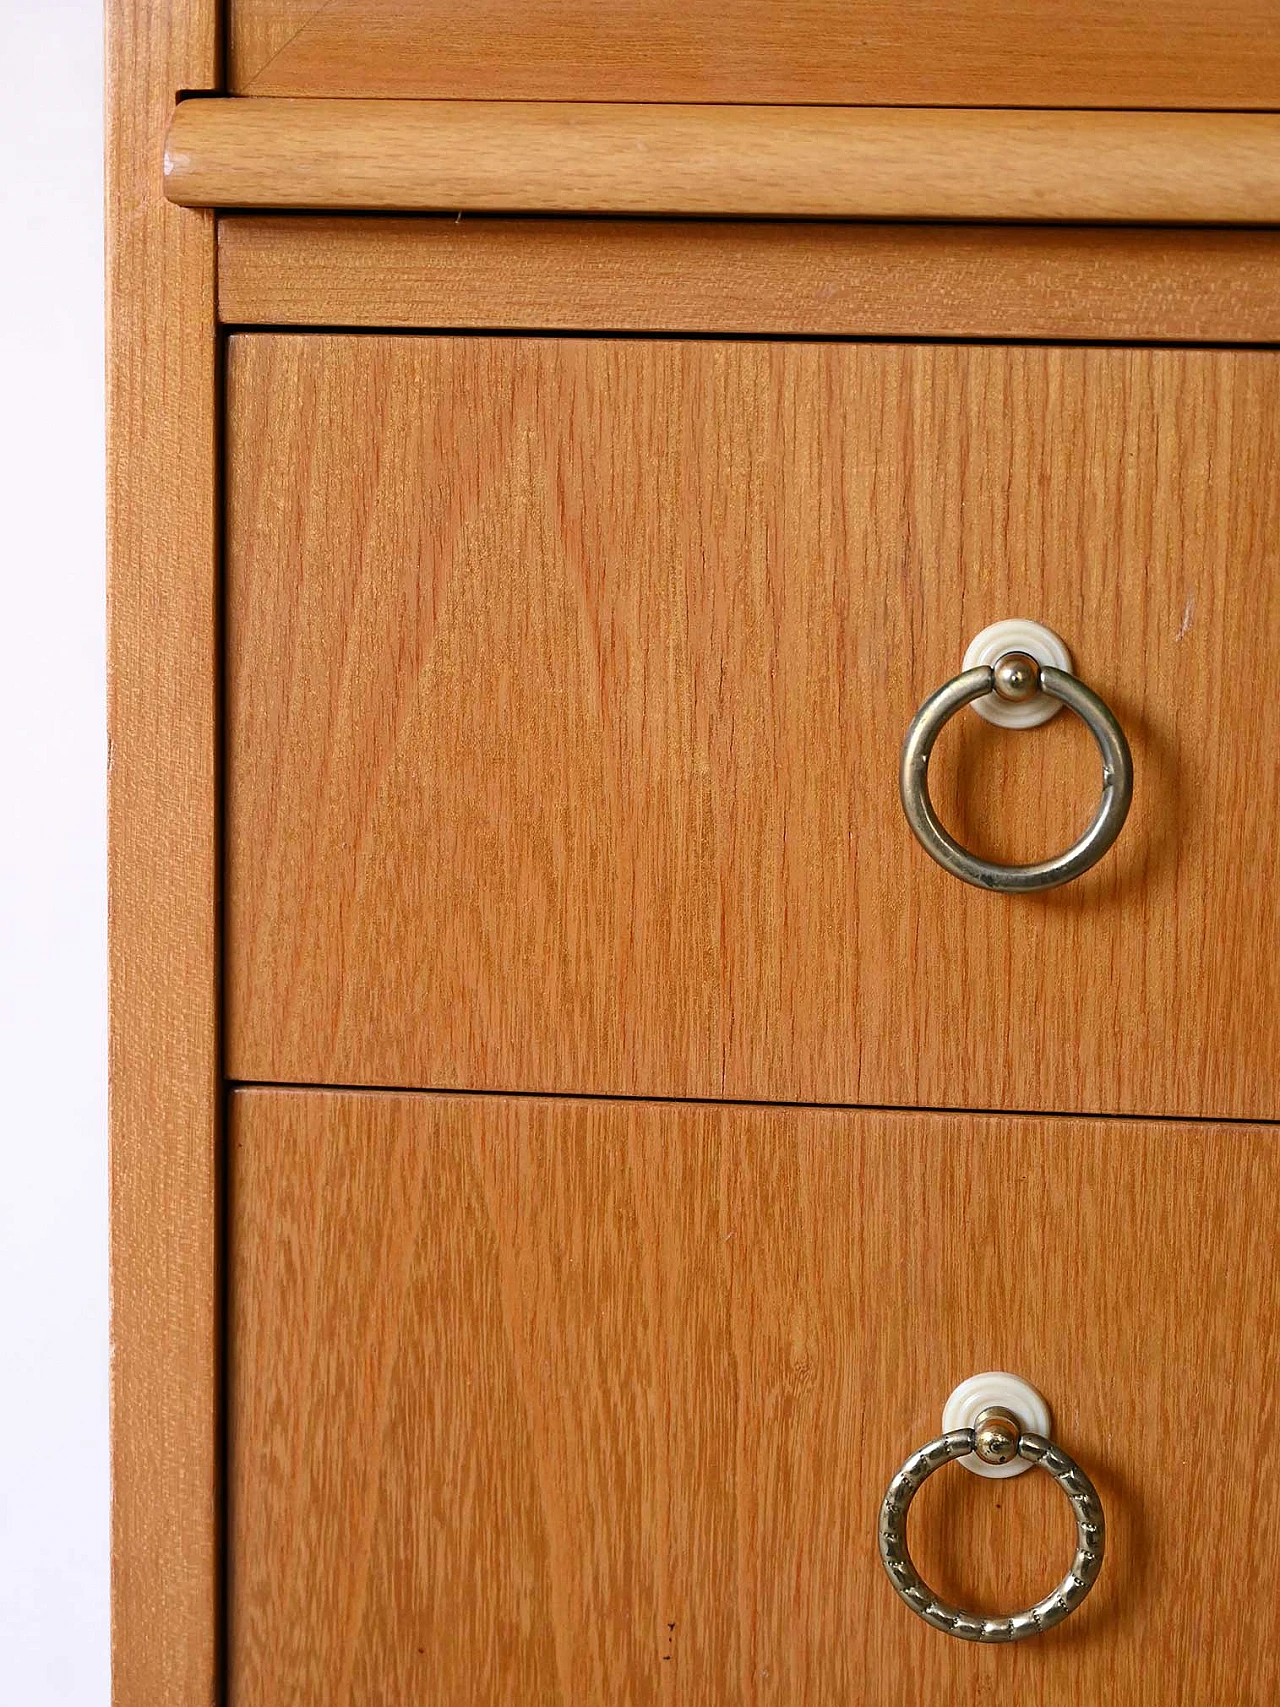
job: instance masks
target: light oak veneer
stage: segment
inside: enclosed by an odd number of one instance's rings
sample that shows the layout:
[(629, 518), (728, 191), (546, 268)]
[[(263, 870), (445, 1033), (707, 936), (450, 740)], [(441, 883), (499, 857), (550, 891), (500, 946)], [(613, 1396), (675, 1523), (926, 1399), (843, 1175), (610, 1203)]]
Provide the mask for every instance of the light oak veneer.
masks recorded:
[(1280, 232), (1256, 230), (807, 222), (314, 216), (225, 215), (218, 227), (219, 316), (228, 324), (850, 335), (1197, 341), (1280, 340)]
[[(233, 1077), (272, 1081), (1275, 1118), (1280, 1034), (1280, 894), (1274, 881), (1280, 717), (1269, 638), (1280, 628), (1280, 362), (1268, 352), (526, 338), (244, 334), (229, 342), (228, 623), (227, 1062)], [(1057, 630), (1127, 729), (1135, 759), (1135, 807), (1117, 848), (1086, 878), (1045, 896), (1001, 897), (959, 885), (916, 847), (896, 798), (898, 746), (920, 700), (958, 669), (970, 636), (1003, 615), (1030, 615)], [(1023, 861), (1067, 845), (1095, 809), (1099, 758), (1082, 724), (1065, 712), (1042, 730), (1017, 735), (963, 714), (939, 743), (934, 796), (944, 817), (979, 853)]]
[(229, 89), (254, 95), (661, 101), (867, 103), (913, 106), (1274, 108), (1280, 105), (1280, 38), (1270, 0), (945, 0), (595, 0), (229, 0)]
[[(1280, 1685), (1280, 1481), (1270, 1471), (1280, 1353), (1280, 1283), (1273, 1258), (1280, 1164), (1274, 1133), (1255, 1128), (767, 1109), (251, 1091), (234, 1096), (229, 1184), (230, 1707), (536, 1703), (858, 1703), (860, 1707), (1212, 1703), (1270, 1707)], [(1021, 1371), (1051, 1400), (1056, 1437), (1094, 1478), (1108, 1519), (1108, 1553), (1098, 1587), (1065, 1626), (1014, 1648), (974, 1648), (930, 1630), (895, 1598), (876, 1553), (876, 1513), (889, 1478), (908, 1453), (939, 1433), (942, 1402), (959, 1378), (991, 1367)], [(1064, 1497), (1039, 1471), (995, 1485), (950, 1467), (927, 1484), (912, 1514), (912, 1547), (936, 1587), (987, 1611), (1028, 1603), (1064, 1574), (1075, 1534)]]
[(212, 1707), (217, 1696), (219, 1331), (216, 1256), (220, 1118), (217, 773), (218, 728), (218, 376), (213, 215), (179, 210), (164, 200), (157, 165), (175, 89), (209, 87), (217, 76), (218, 17), (213, 0), (110, 0), (107, 18), (107, 409), (112, 1537), (112, 1688), (116, 1707)]

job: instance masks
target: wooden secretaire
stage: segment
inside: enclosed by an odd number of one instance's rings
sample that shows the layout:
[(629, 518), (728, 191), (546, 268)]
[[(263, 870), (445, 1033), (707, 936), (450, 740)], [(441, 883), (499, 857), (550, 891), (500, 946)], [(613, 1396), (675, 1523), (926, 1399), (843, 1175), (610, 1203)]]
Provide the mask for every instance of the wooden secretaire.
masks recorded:
[(1262, 0), (985, 4), (385, 0), (115, 0), (109, 26), (115, 1681), (118, 1707), (548, 1707), (1270, 1704), (1280, 1693), (1280, 1485), (1270, 1467), (1280, 1371), (1280, 886), (1280, 21)]

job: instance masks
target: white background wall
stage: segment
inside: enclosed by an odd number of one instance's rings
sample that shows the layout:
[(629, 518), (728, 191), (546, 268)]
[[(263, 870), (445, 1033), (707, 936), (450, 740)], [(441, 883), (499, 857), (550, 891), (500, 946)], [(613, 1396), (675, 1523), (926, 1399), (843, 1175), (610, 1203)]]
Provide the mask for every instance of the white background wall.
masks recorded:
[(108, 1352), (105, 1079), (105, 934), (101, 50), (101, 0), (0, 0), (0, 673), (0, 1705), (15, 1707), (100, 1707), (108, 1701)]

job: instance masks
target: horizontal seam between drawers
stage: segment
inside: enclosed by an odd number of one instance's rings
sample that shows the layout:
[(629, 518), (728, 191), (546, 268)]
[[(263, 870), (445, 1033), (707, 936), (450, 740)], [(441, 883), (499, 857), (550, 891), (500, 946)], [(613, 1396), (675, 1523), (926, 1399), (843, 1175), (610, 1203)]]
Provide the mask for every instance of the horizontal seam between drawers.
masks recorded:
[(592, 1103), (721, 1108), (771, 1109), (820, 1112), (889, 1113), (946, 1116), (976, 1116), (1015, 1119), (1033, 1118), (1060, 1121), (1111, 1121), (1210, 1126), (1273, 1127), (1280, 1125), (1280, 1118), (1115, 1111), (878, 1103), (850, 1103), (748, 1098), (663, 1096), (604, 1092), (555, 1092), (443, 1086), (401, 1086), (229, 1078), (225, 1082), (226, 1091), (261, 1090), (320, 1094), (442, 1097), (570, 1103)]
[(316, 324), (300, 322), (218, 322), (221, 336), (384, 338), (410, 339), (430, 337), (580, 341), (768, 344), (808, 344), (1071, 349), (1137, 349), (1218, 352), (1245, 351), (1273, 354), (1280, 350), (1280, 340), (1218, 340), (1161, 338), (992, 336), (962, 334), (771, 332), (665, 330), (659, 329), (490, 325), (479, 323), (455, 325), (414, 325)]

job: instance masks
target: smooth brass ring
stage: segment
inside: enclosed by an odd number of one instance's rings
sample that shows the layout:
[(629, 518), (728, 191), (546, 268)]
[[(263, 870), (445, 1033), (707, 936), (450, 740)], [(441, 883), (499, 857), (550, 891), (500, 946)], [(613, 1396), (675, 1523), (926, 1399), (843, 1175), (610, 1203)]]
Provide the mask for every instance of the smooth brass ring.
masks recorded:
[(1101, 859), (1119, 836), (1131, 806), (1133, 781), (1131, 753), (1123, 729), (1106, 703), (1072, 674), (1046, 665), (1039, 669), (1039, 690), (1075, 710), (1092, 732), (1102, 755), (1103, 787), (1100, 803), (1090, 826), (1072, 846), (1050, 859), (1026, 865), (1007, 865), (984, 860), (960, 845), (939, 822), (928, 791), (928, 766), (934, 743), (947, 721), (966, 704), (996, 690), (1001, 658), (994, 667), (985, 665), (962, 672), (930, 696), (919, 709), (907, 731), (902, 748), (899, 780), (902, 805), (915, 837), (938, 864), (962, 881), (989, 890), (1012, 893), (1046, 890), (1078, 878)]

